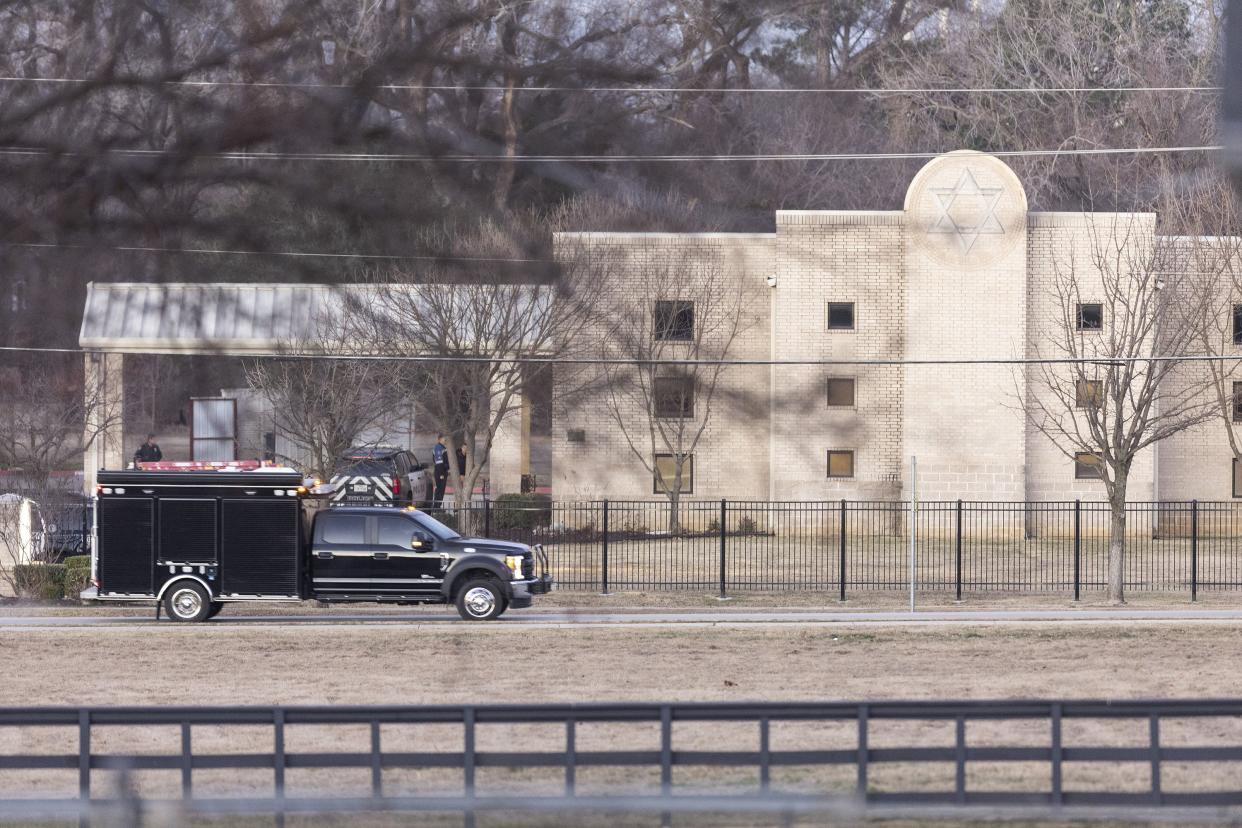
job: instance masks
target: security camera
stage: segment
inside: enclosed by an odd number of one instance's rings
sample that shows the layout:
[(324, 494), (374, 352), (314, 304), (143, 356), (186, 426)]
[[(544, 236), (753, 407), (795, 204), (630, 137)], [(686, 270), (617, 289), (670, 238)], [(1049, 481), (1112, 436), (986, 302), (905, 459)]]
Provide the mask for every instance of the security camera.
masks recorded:
[(766, 284), (771, 288), (775, 288), (777, 285), (777, 279), (776, 275), (768, 275), (766, 278)]

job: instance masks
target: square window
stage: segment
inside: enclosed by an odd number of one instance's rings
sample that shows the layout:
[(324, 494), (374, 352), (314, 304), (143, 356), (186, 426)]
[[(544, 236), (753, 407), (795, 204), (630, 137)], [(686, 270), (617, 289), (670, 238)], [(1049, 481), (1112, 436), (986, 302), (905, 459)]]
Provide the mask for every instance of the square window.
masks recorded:
[(654, 413), (657, 418), (673, 418), (688, 419), (694, 417), (694, 381), (692, 377), (654, 377), (652, 393)]
[[(664, 494), (672, 491), (676, 477), (676, 469), (675, 456), (671, 454), (655, 454), (655, 473), (653, 483), (653, 494)], [(693, 494), (693, 455), (687, 454), (684, 458), (682, 468), (680, 494)]]
[(1087, 452), (1080, 452), (1075, 454), (1075, 478), (1080, 479), (1102, 479), (1102, 473), (1101, 458), (1097, 453)]
[(854, 478), (854, 450), (827, 450), (827, 478)]
[(1242, 304), (1234, 304), (1233, 309), (1232, 332), (1234, 345), (1242, 345)]
[(1080, 331), (1101, 331), (1103, 324), (1103, 314), (1102, 303), (1079, 303), (1077, 311), (1076, 329)]
[(827, 381), (827, 406), (832, 407), (845, 407), (852, 408), (855, 404), (855, 378), (829, 377)]
[(1076, 380), (1076, 407), (1083, 408), (1099, 408), (1103, 402), (1103, 389), (1101, 380)]
[(851, 302), (828, 302), (828, 330), (852, 330), (855, 326), (855, 305)]
[(1232, 461), (1232, 496), (1236, 498), (1242, 497), (1242, 464), (1239, 464), (1239, 460), (1235, 457)]
[(661, 300), (655, 302), (653, 330), (655, 339), (662, 341), (692, 341), (694, 336), (694, 302)]

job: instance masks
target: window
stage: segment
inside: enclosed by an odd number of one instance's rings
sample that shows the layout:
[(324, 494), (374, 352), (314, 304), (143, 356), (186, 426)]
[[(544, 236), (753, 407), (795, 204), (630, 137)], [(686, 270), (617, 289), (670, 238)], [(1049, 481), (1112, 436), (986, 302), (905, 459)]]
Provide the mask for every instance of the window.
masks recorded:
[(1075, 454), (1075, 478), (1080, 479), (1098, 479), (1102, 478), (1101, 458), (1098, 454), (1089, 452), (1080, 452)]
[(1080, 331), (1101, 331), (1103, 324), (1103, 314), (1102, 303), (1079, 303), (1077, 311), (1076, 329)]
[(855, 403), (855, 378), (848, 378), (830, 377), (827, 381), (827, 406), (832, 407), (853, 407)]
[[(672, 491), (675, 483), (676, 467), (674, 455), (670, 454), (656, 454), (655, 459), (655, 473), (653, 483), (653, 494), (664, 494)], [(688, 494), (693, 493), (693, 455), (685, 455), (682, 468), (680, 494)]]
[(1242, 345), (1242, 304), (1233, 304), (1233, 320), (1232, 325), (1233, 341), (1235, 345)]
[(855, 326), (854, 312), (855, 308), (854, 303), (830, 302), (828, 306), (828, 330), (852, 330)]
[(332, 515), (323, 517), (322, 541), (328, 544), (355, 545), (363, 545), (365, 541), (365, 517), (360, 515)]
[(378, 520), (378, 532), (377, 541), (378, 545), (398, 547), (409, 550), (415, 527), (411, 521), (403, 517), (395, 517), (380, 516)]
[(1232, 415), (1233, 422), (1242, 422), (1242, 382), (1233, 382)]
[(1232, 461), (1232, 496), (1236, 498), (1242, 497), (1242, 465), (1239, 464), (1238, 458), (1234, 457)]
[(827, 478), (854, 478), (854, 450), (827, 450)]
[(1076, 380), (1076, 407), (1083, 408), (1099, 408), (1103, 402), (1103, 391), (1102, 382), (1098, 380)]
[(694, 302), (684, 301), (657, 301), (655, 305), (654, 318), (654, 336), (656, 340), (669, 341), (692, 341), (694, 334)]
[(694, 381), (692, 377), (671, 376), (673, 377), (656, 377), (653, 381), (653, 406), (655, 416), (659, 418), (677, 418), (686, 419), (694, 417)]

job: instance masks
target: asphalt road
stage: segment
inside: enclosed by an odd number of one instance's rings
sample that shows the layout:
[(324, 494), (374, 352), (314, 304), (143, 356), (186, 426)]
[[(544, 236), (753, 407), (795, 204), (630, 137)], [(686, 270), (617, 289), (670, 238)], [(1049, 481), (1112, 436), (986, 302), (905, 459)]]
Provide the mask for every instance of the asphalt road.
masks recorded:
[[(514, 611), (491, 623), (471, 625), (461, 621), (455, 613), (314, 613), (278, 615), (229, 615), (227, 608), (220, 616), (206, 623), (211, 628), (265, 625), (304, 625), (327, 626), (366, 624), (429, 625), (456, 624), (465, 627), (540, 627), (666, 625), (689, 626), (772, 625), (822, 626), (872, 624), (890, 626), (924, 626), (1104, 623), (1189, 623), (1242, 624), (1242, 610), (1220, 609), (1118, 610), (1045, 610), (888, 612), (762, 611), (668, 611), (640, 610), (627, 612), (589, 611)], [(153, 613), (144, 615), (0, 616), (0, 628), (133, 627), (157, 625)], [(183, 626), (164, 618), (157, 626), (170, 629)]]

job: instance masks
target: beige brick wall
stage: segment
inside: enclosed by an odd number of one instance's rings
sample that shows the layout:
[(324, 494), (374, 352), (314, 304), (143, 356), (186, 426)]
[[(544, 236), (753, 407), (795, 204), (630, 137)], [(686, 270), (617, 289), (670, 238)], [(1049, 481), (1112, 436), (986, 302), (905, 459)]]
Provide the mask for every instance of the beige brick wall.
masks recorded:
[[(745, 321), (729, 355), (738, 359), (768, 359), (771, 336), (767, 278), (772, 272), (774, 237), (770, 234), (573, 233), (572, 243), (589, 245), (593, 260), (607, 263), (609, 283), (601, 292), (601, 301), (615, 310), (612, 319), (635, 313), (655, 295), (672, 299), (683, 286), (685, 296), (692, 296), (703, 279), (722, 279), (729, 287), (746, 292)], [(566, 390), (603, 377), (597, 369), (570, 369), (559, 365), (554, 376), (552, 439), (553, 490), (558, 498), (655, 499), (652, 475), (632, 449), (626, 433), (646, 458), (652, 454), (645, 413), (621, 392), (616, 403), (629, 426), (624, 430), (618, 426), (607, 393), (598, 389), (565, 397)], [(709, 416), (694, 451), (693, 497), (725, 497), (733, 499), (768, 499), (768, 429), (769, 369), (765, 366), (729, 366), (719, 380)], [(706, 403), (701, 389), (695, 401), (696, 422), (703, 422)], [(569, 430), (585, 431), (584, 443), (568, 441)], [(696, 324), (711, 324), (701, 307), (696, 309)], [(667, 280), (668, 284), (652, 286), (651, 279)], [(560, 238), (562, 252), (572, 240)]]

